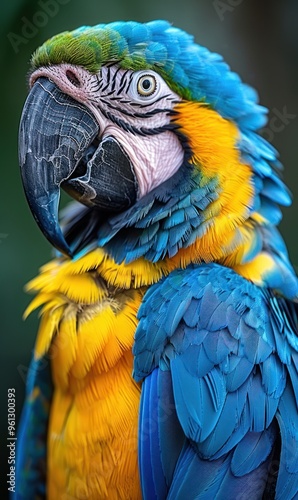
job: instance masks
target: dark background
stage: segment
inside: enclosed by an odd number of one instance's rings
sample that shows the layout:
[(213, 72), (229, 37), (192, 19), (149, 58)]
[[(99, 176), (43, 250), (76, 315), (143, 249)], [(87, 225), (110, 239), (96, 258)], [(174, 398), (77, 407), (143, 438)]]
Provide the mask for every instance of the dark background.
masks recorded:
[[(284, 177), (294, 196), (294, 204), (285, 210), (281, 230), (287, 242), (293, 264), (298, 266), (298, 248), (296, 235), (298, 197), (297, 174), (298, 114), (298, 63), (298, 0), (153, 0), (147, 1), (127, 0), (15, 0), (11, 2), (2, 2), (0, 19), (1, 91), (0, 95), (1, 153), (0, 192), (1, 208), (0, 241), (1, 283), (1, 395), (1, 464), (7, 464), (7, 389), (15, 386), (18, 415), (22, 405), (24, 394), (24, 380), (37, 329), (37, 314), (33, 314), (26, 322), (22, 322), (22, 314), (30, 299), (23, 290), (25, 283), (36, 275), (38, 268), (50, 258), (51, 250), (31, 216), (23, 194), (18, 167), (17, 148), (18, 125), (22, 108), (27, 92), (26, 75), (28, 71), (30, 55), (43, 41), (56, 33), (83, 25), (90, 25), (118, 20), (146, 21), (159, 18), (165, 19), (193, 34), (197, 42), (223, 55), (232, 68), (241, 75), (242, 79), (258, 90), (261, 103), (270, 109), (268, 126), (263, 135), (280, 151), (281, 160), (285, 166)], [(274, 131), (274, 117), (284, 112), (291, 115), (283, 124), (279, 121), (279, 132)], [(2, 486), (0, 497), (5, 498), (7, 493), (5, 470), (2, 466)]]

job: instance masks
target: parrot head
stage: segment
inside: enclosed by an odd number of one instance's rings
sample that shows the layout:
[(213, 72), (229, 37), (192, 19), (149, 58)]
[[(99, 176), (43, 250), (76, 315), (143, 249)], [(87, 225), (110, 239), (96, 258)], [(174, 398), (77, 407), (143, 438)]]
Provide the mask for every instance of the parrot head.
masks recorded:
[[(164, 21), (153, 21), (146, 24), (134, 22), (119, 22), (82, 28), (58, 35), (45, 42), (33, 55), (29, 94), (22, 113), (19, 137), (19, 154), (23, 184), (29, 205), (37, 222), (47, 238), (61, 253), (71, 256), (92, 241), (110, 248), (116, 261), (133, 260), (142, 256), (154, 262), (179, 255), (182, 262), (230, 259), (239, 264), (249, 261), (264, 247), (266, 228), (276, 225), (281, 218), (279, 204), (289, 205), (290, 197), (277, 172), (279, 166), (274, 148), (255, 132), (266, 123), (266, 109), (258, 105), (256, 92), (243, 83), (219, 56), (196, 44), (190, 35)], [(61, 188), (81, 204), (71, 214), (71, 223), (66, 222), (63, 233), (58, 220), (58, 207)]]

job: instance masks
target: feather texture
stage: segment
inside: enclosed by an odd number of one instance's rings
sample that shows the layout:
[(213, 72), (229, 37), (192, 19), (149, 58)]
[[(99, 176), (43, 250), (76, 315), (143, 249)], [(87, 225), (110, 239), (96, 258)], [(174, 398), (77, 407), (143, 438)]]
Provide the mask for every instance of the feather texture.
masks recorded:
[[(158, 285), (154, 285), (146, 295), (139, 312), (139, 322), (134, 349), (135, 363), (134, 373), (137, 380), (162, 372), (169, 373), (172, 387), (173, 407), (188, 444), (181, 444), (180, 453), (176, 468), (178, 480), (174, 477), (168, 488), (168, 498), (177, 498), (185, 488), (191, 488), (191, 498), (210, 498), (224, 491), (233, 497), (238, 487), (244, 491), (250, 474), (250, 488), (246, 498), (254, 492), (261, 497), (265, 487), (268, 467), (276, 438), (276, 422), (278, 422), (282, 436), (282, 451), (293, 438), (285, 437), (295, 435), (294, 424), (291, 417), (281, 417), (286, 406), (293, 416), (296, 411), (290, 407), (297, 404), (290, 389), (286, 389), (286, 382), (297, 355), (298, 344), (297, 340), (290, 346), (288, 339), (292, 338), (294, 325), (288, 320), (288, 306), (285, 300), (271, 296), (226, 268), (213, 264), (189, 267), (184, 271), (174, 271)], [(298, 492), (298, 485), (294, 475), (296, 446), (293, 443), (293, 452), (281, 451), (286, 479), (279, 479), (275, 498), (293, 498)], [(214, 464), (212, 479), (209, 484), (191, 468), (199, 469), (201, 459), (203, 470), (204, 459)], [(283, 339), (275, 324), (280, 322), (283, 326)], [(152, 438), (161, 441), (156, 431)], [(146, 405), (146, 397), (143, 393), (142, 405)], [(189, 472), (183, 472), (185, 462)], [(142, 425), (140, 425), (140, 439), (142, 439)], [(220, 474), (215, 471), (218, 466)], [(275, 307), (270, 306), (273, 300)], [(285, 407), (284, 398), (288, 401)]]
[[(116, 137), (132, 168), (136, 186), (136, 200), (122, 210), (73, 204), (61, 215), (64, 234), (74, 259), (58, 254), (28, 285), (28, 291), (38, 294), (26, 310), (25, 316), (41, 306), (41, 321), (27, 384), (27, 395), (18, 442), (17, 498), (146, 499), (259, 499), (273, 494), (277, 500), (298, 498), (298, 445), (297, 441), (298, 373), (297, 305), (298, 281), (284, 243), (276, 227), (281, 218), (281, 206), (289, 205), (292, 197), (280, 178), (281, 167), (276, 150), (256, 133), (266, 122), (266, 109), (258, 104), (258, 95), (238, 77), (220, 57), (193, 42), (193, 37), (162, 20), (143, 24), (131, 21), (96, 25), (62, 33), (45, 42), (32, 57), (32, 80), (56, 74), (57, 93), (63, 92), (93, 113), (98, 135), (64, 181), (75, 181), (85, 170), (94, 176), (94, 152), (107, 136)], [(144, 95), (133, 91), (138, 71), (144, 71), (165, 89), (166, 95), (154, 91), (147, 103)], [(148, 169), (155, 182), (145, 189), (147, 178)], [(43, 152), (52, 163), (53, 152)], [(57, 173), (50, 171), (49, 183)]]

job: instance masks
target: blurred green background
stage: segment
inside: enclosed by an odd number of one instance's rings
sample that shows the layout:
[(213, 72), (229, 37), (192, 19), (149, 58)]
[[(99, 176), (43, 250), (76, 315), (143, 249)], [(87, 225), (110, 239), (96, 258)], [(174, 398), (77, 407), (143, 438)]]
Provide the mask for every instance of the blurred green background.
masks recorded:
[[(24, 381), (37, 329), (37, 315), (33, 314), (26, 322), (22, 322), (22, 314), (30, 299), (23, 291), (24, 284), (37, 273), (38, 268), (51, 257), (51, 249), (33, 220), (26, 203), (22, 189), (18, 167), (17, 148), (18, 125), (22, 108), (27, 92), (26, 75), (28, 71), (30, 55), (45, 39), (61, 31), (72, 29), (84, 24), (89, 25), (116, 20), (129, 20), (146, 21), (158, 18), (167, 19), (175, 25), (193, 33), (198, 43), (222, 54), (233, 69), (240, 74), (243, 80), (255, 87), (259, 92), (261, 103), (270, 109), (269, 124), (263, 135), (278, 149), (285, 168), (284, 178), (294, 195), (293, 206), (285, 210), (281, 230), (287, 242), (293, 264), (298, 266), (298, 248), (296, 232), (298, 197), (297, 173), (298, 113), (298, 31), (297, 27), (298, 4), (296, 0), (175, 0), (153, 0), (146, 2), (137, 0), (36, 0), (15, 0), (1, 3), (1, 78), (1, 179), (0, 183), (1, 197), (0, 253), (1, 257), (1, 389), (1, 434), (2, 450), (1, 463), (6, 464), (8, 454), (6, 445), (7, 429), (7, 388), (16, 387), (17, 412), (19, 416), (24, 396)], [(284, 123), (279, 121), (279, 132), (274, 132), (274, 119), (279, 114), (287, 113)], [(1, 498), (7, 498), (6, 471), (2, 476)]]

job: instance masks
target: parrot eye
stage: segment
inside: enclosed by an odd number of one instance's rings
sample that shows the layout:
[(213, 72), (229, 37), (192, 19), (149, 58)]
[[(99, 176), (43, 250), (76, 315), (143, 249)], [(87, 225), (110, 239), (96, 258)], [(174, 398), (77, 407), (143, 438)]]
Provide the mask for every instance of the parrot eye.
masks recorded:
[(139, 95), (146, 97), (146, 96), (150, 96), (156, 91), (157, 87), (157, 83), (156, 79), (153, 75), (147, 74), (145, 74), (140, 77), (137, 82), (137, 90)]
[(146, 105), (146, 106), (154, 103), (156, 100), (169, 97), (172, 93), (170, 89), (166, 83), (160, 75), (152, 71), (148, 70), (139, 71), (133, 72), (127, 91), (128, 96), (133, 100), (135, 104)]

